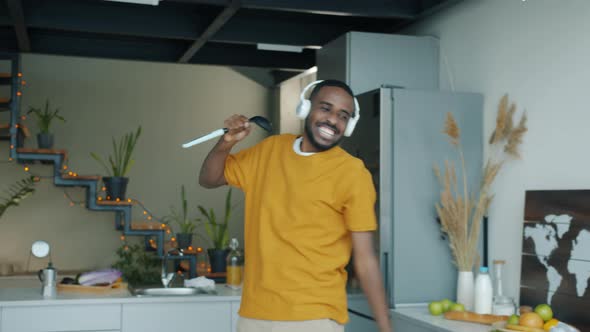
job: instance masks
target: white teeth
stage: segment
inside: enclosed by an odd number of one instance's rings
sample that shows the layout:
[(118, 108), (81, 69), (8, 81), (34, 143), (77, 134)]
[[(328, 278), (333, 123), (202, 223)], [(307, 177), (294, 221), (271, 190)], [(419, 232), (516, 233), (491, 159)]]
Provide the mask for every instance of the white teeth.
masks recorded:
[(329, 128), (321, 126), (320, 128), (319, 126), (319, 131), (322, 136), (331, 137), (333, 137), (335, 133), (334, 131)]

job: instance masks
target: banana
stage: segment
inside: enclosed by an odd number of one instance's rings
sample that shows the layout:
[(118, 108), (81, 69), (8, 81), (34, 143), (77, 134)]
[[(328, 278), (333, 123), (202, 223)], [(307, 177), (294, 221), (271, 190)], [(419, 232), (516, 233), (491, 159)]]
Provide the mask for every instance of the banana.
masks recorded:
[(532, 327), (522, 326), (518, 325), (508, 324), (504, 327), (507, 329), (516, 331), (533, 332), (547, 332), (543, 329)]

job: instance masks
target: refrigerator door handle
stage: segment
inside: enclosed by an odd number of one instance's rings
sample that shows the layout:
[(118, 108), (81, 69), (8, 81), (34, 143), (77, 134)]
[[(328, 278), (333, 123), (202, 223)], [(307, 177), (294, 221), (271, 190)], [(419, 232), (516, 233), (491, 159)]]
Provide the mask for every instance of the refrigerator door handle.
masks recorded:
[(388, 252), (383, 252), (383, 262), (382, 266), (383, 272), (382, 270), (383, 276), (383, 282), (385, 286), (385, 290), (387, 298), (386, 297), (389, 306), (390, 308), (392, 307), (392, 303), (390, 303), (391, 296), (390, 291), (389, 273), (388, 262)]

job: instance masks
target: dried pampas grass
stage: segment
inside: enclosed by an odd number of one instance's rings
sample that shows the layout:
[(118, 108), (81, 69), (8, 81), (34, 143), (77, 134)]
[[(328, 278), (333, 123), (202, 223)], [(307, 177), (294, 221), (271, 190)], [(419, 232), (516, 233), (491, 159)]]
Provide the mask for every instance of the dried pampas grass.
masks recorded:
[(440, 202), (435, 203), (435, 207), (441, 223), (441, 229), (448, 237), (455, 264), (460, 271), (472, 271), (474, 266), (479, 259), (477, 248), (482, 220), (493, 198), (490, 188), (497, 175), (505, 162), (509, 158), (520, 158), (519, 147), (527, 130), (526, 124), (527, 118), (524, 113), (515, 128), (513, 119), (516, 112), (515, 104), (509, 104), (507, 95), (504, 95), (499, 104), (496, 120), (496, 126), (489, 140), (490, 154), (483, 169), (482, 180), (477, 194), (468, 192), (467, 175), (463, 152), (460, 142), (460, 130), (456, 121), (451, 113), (447, 113), (443, 133), (447, 135), (450, 142), (457, 150), (461, 164), (462, 188), (459, 188), (456, 169), (454, 164), (445, 159), (444, 173), (435, 164), (434, 171), (442, 188), (440, 196)]

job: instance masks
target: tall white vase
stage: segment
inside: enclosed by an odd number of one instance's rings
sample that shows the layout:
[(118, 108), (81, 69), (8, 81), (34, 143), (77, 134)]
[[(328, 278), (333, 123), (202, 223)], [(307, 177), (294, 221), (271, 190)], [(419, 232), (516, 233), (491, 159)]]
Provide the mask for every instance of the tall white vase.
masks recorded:
[(465, 310), (472, 311), (474, 310), (474, 276), (472, 271), (459, 271), (458, 275), (457, 284), (457, 297), (456, 301), (464, 305)]

